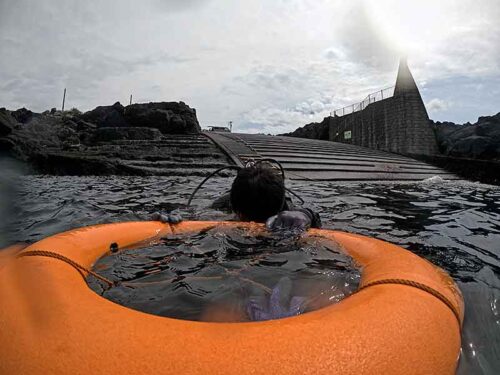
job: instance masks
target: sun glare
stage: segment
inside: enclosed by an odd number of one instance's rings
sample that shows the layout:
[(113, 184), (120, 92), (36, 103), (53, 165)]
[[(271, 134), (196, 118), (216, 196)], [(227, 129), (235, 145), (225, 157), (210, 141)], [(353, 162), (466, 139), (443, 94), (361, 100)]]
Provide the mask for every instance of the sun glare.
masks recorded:
[(406, 55), (425, 52), (436, 41), (446, 36), (447, 31), (450, 28), (447, 8), (448, 1), (422, 0), (412, 0), (408, 1), (392, 0), (379, 0), (375, 1), (366, 1), (365, 3), (368, 15), (374, 25), (374, 27), (383, 39), (402, 54)]

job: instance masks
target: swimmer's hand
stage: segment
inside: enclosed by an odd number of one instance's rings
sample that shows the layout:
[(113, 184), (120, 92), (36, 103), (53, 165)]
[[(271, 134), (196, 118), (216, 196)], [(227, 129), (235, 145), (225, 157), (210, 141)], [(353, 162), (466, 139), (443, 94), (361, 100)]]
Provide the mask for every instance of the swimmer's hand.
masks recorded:
[(283, 230), (296, 229), (305, 230), (311, 226), (312, 219), (305, 213), (301, 211), (282, 211), (276, 215), (269, 218), (266, 222), (266, 227), (270, 230)]
[(155, 221), (159, 221), (163, 223), (177, 224), (181, 222), (183, 220), (180, 214), (162, 214), (158, 212), (156, 212), (151, 216), (151, 220)]

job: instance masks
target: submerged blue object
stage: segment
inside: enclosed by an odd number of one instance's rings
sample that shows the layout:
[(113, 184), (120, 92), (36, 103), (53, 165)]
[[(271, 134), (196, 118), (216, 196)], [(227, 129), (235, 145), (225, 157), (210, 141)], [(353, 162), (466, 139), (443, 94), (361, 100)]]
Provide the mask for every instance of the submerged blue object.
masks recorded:
[(270, 297), (250, 297), (247, 306), (247, 313), (251, 321), (259, 321), (276, 319), (288, 317), (301, 314), (305, 308), (305, 298), (297, 296), (291, 297), (292, 281), (287, 277), (283, 277), (272, 290)]
[(162, 214), (158, 212), (152, 213), (151, 220), (155, 221), (159, 221), (163, 223), (167, 223), (176, 224), (180, 223), (183, 220), (181, 216), (182, 215), (169, 213), (165, 214)]

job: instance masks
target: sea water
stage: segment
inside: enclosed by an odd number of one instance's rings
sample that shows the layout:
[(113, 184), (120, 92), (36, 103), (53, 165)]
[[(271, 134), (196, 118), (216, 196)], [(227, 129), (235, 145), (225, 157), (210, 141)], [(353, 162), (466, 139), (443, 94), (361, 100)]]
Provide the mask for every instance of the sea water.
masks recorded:
[[(311, 207), (321, 214), (324, 227), (367, 235), (397, 244), (427, 259), (446, 270), (457, 282), (465, 297), (465, 320), (462, 332), (462, 350), (458, 374), (498, 374), (500, 366), (500, 187), (462, 181), (445, 182), (435, 179), (413, 183), (347, 183), (303, 181), (286, 183)], [(2, 238), (3, 245), (21, 241), (32, 242), (58, 232), (86, 225), (131, 220), (146, 220), (153, 212), (177, 210), (185, 219), (200, 220), (233, 220), (233, 215), (208, 208), (212, 200), (229, 189), (232, 180), (228, 178), (216, 178), (208, 182), (196, 197), (191, 208), (184, 207), (188, 197), (201, 179), (197, 177), (66, 177), (26, 175), (11, 181), (17, 192), (9, 197), (15, 207), (5, 212), (2, 222), (9, 225)], [(271, 282), (267, 286), (271, 288), (276, 286)], [(293, 290), (291, 296), (300, 295)]]
[(283, 318), (315, 310), (340, 301), (357, 290), (360, 278), (359, 270), (336, 242), (319, 237), (288, 231), (273, 233), (265, 231), (256, 233), (243, 227), (233, 227), (221, 225), (195, 234), (172, 234), (158, 241), (152, 246), (128, 249), (103, 257), (94, 265), (94, 271), (117, 283), (111, 288), (92, 277), (88, 277), (91, 287), (102, 296), (124, 306), (156, 315), (189, 320), (229, 322), (256, 321)]

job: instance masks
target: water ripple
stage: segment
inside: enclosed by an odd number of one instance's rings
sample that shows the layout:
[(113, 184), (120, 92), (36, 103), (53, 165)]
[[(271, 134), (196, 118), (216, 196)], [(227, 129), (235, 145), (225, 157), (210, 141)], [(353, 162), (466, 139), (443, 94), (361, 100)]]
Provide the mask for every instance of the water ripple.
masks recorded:
[[(436, 183), (365, 183), (295, 182), (287, 184), (312, 207), (320, 213), (325, 227), (372, 236), (398, 244), (426, 258), (447, 271), (459, 282), (465, 296), (467, 309), (460, 373), (497, 373), (492, 371), (500, 369), (500, 356), (498, 352), (500, 336), (500, 319), (498, 314), (500, 262), (500, 188), (491, 186), (460, 181)], [(200, 178), (178, 177), (79, 177), (23, 176), (16, 184), (18, 189), (14, 202), (15, 208), (7, 219), (10, 228), (8, 242), (35, 241), (52, 234), (80, 226), (118, 221), (147, 219), (152, 212), (176, 210), (187, 219), (214, 220), (232, 220), (233, 215), (208, 208), (211, 202), (230, 187), (231, 179), (217, 178), (209, 181), (193, 202), (193, 208), (187, 209), (185, 204), (191, 192), (199, 182)]]

